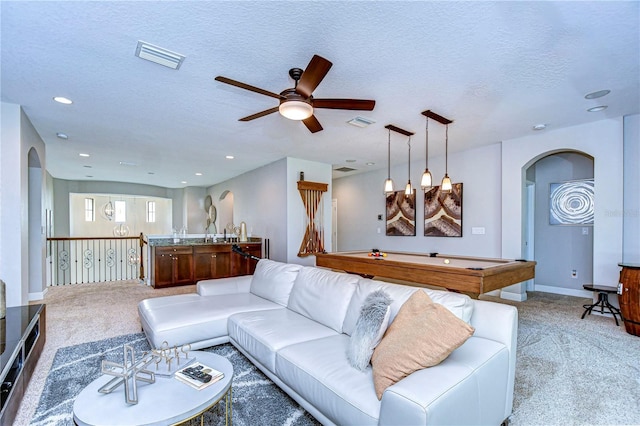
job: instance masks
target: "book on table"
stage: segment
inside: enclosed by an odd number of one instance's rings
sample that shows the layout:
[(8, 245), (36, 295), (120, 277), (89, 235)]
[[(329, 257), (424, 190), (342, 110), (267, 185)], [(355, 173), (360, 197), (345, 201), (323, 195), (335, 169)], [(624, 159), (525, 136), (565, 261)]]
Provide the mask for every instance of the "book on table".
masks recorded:
[(224, 377), (225, 374), (211, 367), (199, 362), (196, 362), (175, 372), (175, 378), (184, 383), (189, 385), (195, 389), (200, 390), (205, 388), (215, 383)]

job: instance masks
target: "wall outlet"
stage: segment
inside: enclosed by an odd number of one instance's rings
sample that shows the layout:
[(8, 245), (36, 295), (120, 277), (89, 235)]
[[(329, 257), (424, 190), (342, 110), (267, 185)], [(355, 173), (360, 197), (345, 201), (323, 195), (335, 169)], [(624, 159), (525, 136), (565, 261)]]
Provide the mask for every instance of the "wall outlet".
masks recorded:
[(381, 232), (381, 228), (378, 227), (377, 229), (377, 233), (380, 234)]
[(571, 273), (571, 278), (576, 279), (578, 278), (577, 270), (573, 269)]

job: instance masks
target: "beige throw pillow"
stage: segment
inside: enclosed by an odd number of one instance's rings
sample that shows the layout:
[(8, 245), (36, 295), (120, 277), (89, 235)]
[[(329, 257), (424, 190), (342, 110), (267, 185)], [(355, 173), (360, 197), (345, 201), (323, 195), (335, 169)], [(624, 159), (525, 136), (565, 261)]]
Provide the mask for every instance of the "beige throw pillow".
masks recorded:
[(452, 352), (466, 341), (474, 332), (474, 328), (458, 318), (442, 305), (433, 302), (424, 291), (416, 291), (401, 307), (396, 317), (389, 327), (381, 342), (374, 351), (371, 361), (373, 369), (374, 386), (379, 400), (386, 389), (405, 377), (418, 370), (436, 365), (443, 361)]

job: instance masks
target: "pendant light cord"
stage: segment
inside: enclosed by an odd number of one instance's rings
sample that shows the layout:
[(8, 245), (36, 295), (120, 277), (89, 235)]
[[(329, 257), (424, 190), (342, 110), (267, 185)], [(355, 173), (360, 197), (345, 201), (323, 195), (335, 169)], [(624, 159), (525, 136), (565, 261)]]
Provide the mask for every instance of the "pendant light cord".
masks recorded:
[(428, 117), (426, 120), (426, 142), (425, 146), (426, 146), (425, 150), (426, 154), (425, 165), (425, 169), (428, 170), (428, 130)]
[(388, 133), (388, 179), (390, 179), (390, 139), (391, 131), (389, 128)]
[(410, 183), (410, 160), (411, 142), (411, 138), (409, 135), (408, 144), (408, 180)]
[(446, 143), (445, 148), (445, 174), (448, 174), (448, 123), (446, 126), (446, 134), (445, 139)]

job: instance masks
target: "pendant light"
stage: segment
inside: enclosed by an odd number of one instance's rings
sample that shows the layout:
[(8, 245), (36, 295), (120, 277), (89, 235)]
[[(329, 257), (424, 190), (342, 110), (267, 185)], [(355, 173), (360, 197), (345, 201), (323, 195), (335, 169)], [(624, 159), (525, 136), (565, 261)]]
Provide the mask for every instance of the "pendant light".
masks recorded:
[(390, 176), (390, 144), (391, 130), (389, 127), (388, 130), (388, 176), (384, 184), (384, 191), (387, 195), (393, 192), (394, 192), (394, 185), (392, 180)]
[(413, 188), (411, 184), (410, 175), (411, 177), (410, 169), (411, 155), (410, 157), (411, 147), (411, 137), (409, 137), (408, 142), (408, 181), (405, 188), (405, 196), (407, 197), (411, 196), (413, 192)]
[(384, 127), (389, 130), (389, 137), (388, 148), (389, 152), (388, 157), (388, 177), (385, 183), (385, 193), (388, 194), (394, 192), (393, 186), (393, 182), (390, 177), (390, 143), (391, 131), (393, 131), (409, 137), (408, 146), (409, 144), (409, 179), (407, 185), (405, 189), (405, 194), (411, 194), (413, 191), (410, 180), (410, 147), (411, 137), (414, 133), (403, 129), (398, 127), (390, 124)]
[(451, 180), (448, 175), (448, 124), (446, 124), (445, 141), (445, 174), (442, 181), (441, 186), (441, 192), (446, 193), (450, 192), (452, 189), (452, 184)]
[(428, 168), (428, 138), (429, 140), (428, 128), (429, 120), (427, 116), (426, 121), (426, 129), (425, 136), (426, 140), (425, 147), (426, 154), (425, 165), (425, 170), (423, 173), (420, 186), (424, 190), (428, 189), (432, 187), (432, 177), (431, 173)]

